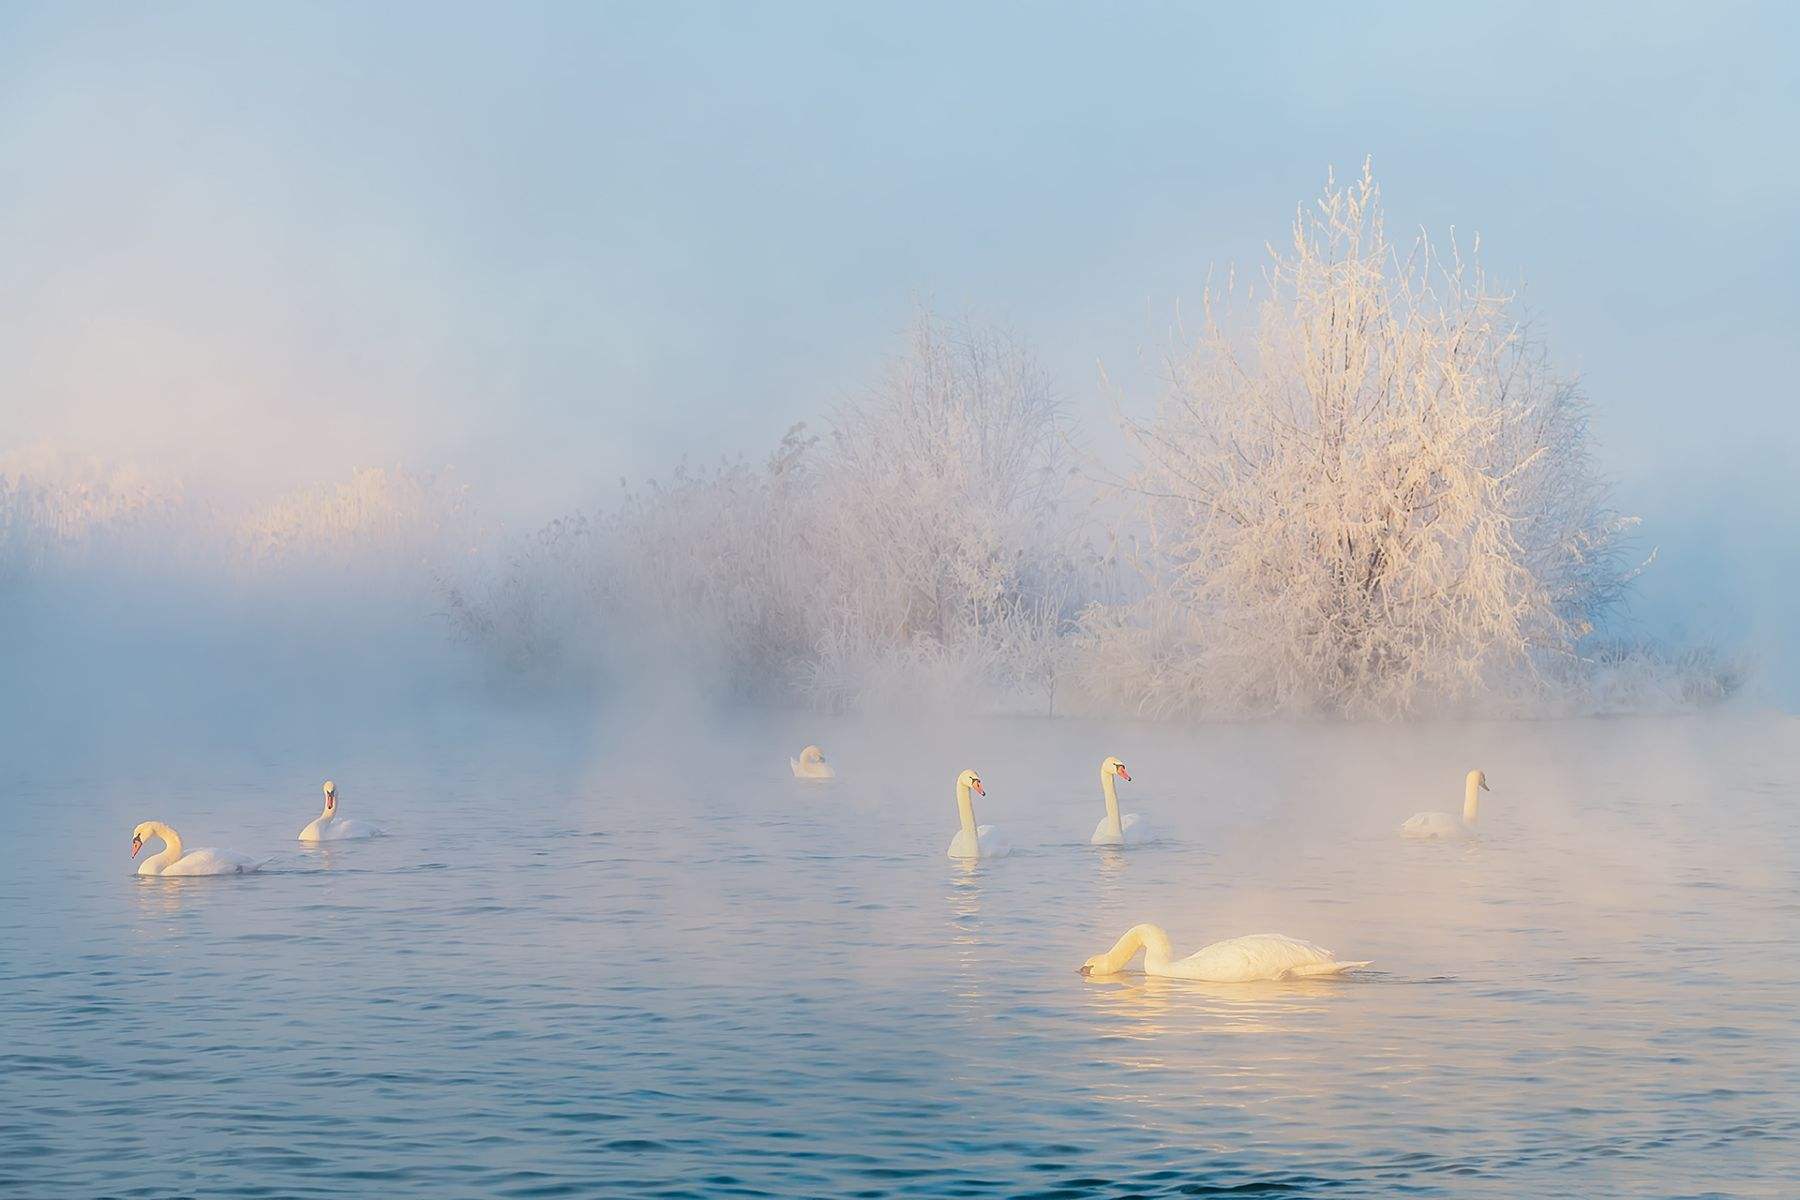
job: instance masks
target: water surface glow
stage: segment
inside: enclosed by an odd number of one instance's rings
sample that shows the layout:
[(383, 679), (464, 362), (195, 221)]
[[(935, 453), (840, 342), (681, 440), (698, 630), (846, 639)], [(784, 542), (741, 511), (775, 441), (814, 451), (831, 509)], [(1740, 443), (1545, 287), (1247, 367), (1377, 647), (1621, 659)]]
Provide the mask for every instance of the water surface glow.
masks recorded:
[[(250, 753), (163, 781), (80, 764), (18, 763), (4, 793), (12, 852), (0, 877), (0, 1193), (32, 1197), (764, 1195), (907, 1196), (1789, 1194), (1800, 1165), (1800, 977), (1794, 721), (1760, 717), (1401, 728), (1152, 728), (1043, 720), (983, 721), (903, 737), (875, 722), (781, 715), (654, 740), (464, 723), (327, 764)], [(1076, 975), (1077, 965), (1139, 919), (1165, 924), (1183, 954), (1214, 938), (1271, 929), (1376, 963), (1354, 979), (1229, 986)], [(276, 856), (265, 875), (245, 879), (136, 879), (126, 856), (131, 825), (164, 817), (190, 842)], [(1012, 858), (968, 867), (942, 857), (956, 821), (950, 783), (961, 766), (978, 767), (990, 792), (978, 813), (1013, 836)], [(1493, 781), (1477, 845), (1404, 844), (1392, 827), (1417, 808), (1457, 809), (1462, 771), (1479, 764)], [(1084, 844), (1101, 810), (1095, 771), (1106, 752), (1131, 763), (1123, 807), (1150, 815), (1167, 841), (1122, 852)], [(304, 849), (292, 841), (330, 773), (350, 815), (387, 825), (389, 838)], [(830, 786), (794, 781), (786, 757), (816, 739), (842, 773)]]

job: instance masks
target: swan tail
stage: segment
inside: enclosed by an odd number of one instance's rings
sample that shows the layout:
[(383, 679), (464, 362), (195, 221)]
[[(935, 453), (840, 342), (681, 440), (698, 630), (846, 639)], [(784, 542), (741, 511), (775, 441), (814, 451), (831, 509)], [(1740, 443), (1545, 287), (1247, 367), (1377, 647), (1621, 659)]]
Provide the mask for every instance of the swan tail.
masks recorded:
[(1372, 960), (1355, 962), (1340, 962), (1334, 961), (1306, 964), (1289, 969), (1282, 973), (1282, 978), (1293, 978), (1327, 976), (1337, 975), (1352, 970), (1371, 966)]

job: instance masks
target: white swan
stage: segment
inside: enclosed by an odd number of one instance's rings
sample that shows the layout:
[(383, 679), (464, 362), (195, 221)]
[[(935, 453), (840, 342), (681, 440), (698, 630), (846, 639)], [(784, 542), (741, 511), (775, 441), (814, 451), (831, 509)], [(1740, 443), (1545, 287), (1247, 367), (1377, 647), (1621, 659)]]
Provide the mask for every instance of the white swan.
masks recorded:
[(790, 758), (791, 769), (797, 778), (816, 779), (831, 779), (835, 777), (835, 770), (825, 762), (822, 752), (817, 745), (809, 745), (802, 750), (798, 759)]
[(957, 778), (956, 789), (960, 828), (948, 847), (948, 857), (968, 859), (1005, 857), (1010, 851), (1010, 847), (994, 825), (976, 826), (971, 792), (985, 796), (985, 791), (977, 772), (965, 769)]
[(1472, 835), (1477, 818), (1478, 790), (1489, 790), (1484, 772), (1472, 769), (1466, 777), (1464, 806), (1460, 821), (1451, 814), (1443, 812), (1420, 812), (1409, 818), (1400, 827), (1401, 836), (1411, 838), (1454, 838)]
[(300, 842), (315, 842), (327, 840), (343, 840), (365, 838), (380, 835), (383, 831), (377, 827), (362, 821), (340, 819), (338, 812), (337, 793), (333, 782), (328, 780), (323, 784), (324, 800), (324, 809), (320, 816), (303, 828), (297, 837)]
[(208, 848), (197, 849), (184, 853), (180, 836), (170, 827), (161, 821), (145, 821), (134, 828), (131, 855), (135, 860), (146, 839), (159, 838), (166, 844), (163, 850), (144, 859), (137, 868), (137, 874), (156, 876), (197, 876), (242, 874), (257, 871), (264, 861), (230, 851)]
[(1336, 961), (1332, 952), (1312, 943), (1276, 934), (1253, 934), (1214, 943), (1183, 959), (1173, 960), (1171, 943), (1164, 929), (1153, 924), (1140, 924), (1129, 929), (1107, 953), (1090, 958), (1079, 970), (1084, 975), (1108, 975), (1122, 970), (1143, 949), (1147, 975), (1225, 983), (1335, 975), (1370, 963)]
[(1090, 844), (1114, 846), (1142, 844), (1154, 840), (1155, 836), (1148, 822), (1139, 814), (1134, 813), (1121, 816), (1114, 778), (1118, 777), (1130, 782), (1131, 778), (1122, 761), (1115, 757), (1107, 757), (1101, 765), (1100, 776), (1107, 815), (1097, 824)]

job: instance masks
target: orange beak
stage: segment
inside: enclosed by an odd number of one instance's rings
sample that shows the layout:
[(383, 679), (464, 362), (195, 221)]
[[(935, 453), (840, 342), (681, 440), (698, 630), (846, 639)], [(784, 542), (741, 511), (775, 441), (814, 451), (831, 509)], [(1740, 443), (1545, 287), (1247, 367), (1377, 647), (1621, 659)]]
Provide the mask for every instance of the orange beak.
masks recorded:
[(142, 846), (142, 839), (134, 836), (131, 847), (131, 858), (135, 858), (140, 851)]
[(979, 780), (975, 780), (974, 785), (975, 790), (980, 796), (985, 796), (985, 789)]
[(1131, 777), (1123, 764), (1119, 764), (1117, 768), (1117, 772), (1120, 777), (1127, 781), (1131, 781)]

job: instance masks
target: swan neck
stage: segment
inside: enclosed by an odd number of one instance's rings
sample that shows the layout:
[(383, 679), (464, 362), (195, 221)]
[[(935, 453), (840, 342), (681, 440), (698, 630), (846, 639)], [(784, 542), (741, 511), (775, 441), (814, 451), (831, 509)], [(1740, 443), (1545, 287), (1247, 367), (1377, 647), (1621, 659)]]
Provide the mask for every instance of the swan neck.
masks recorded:
[(161, 822), (153, 822), (150, 831), (151, 835), (162, 839), (165, 844), (164, 849), (144, 860), (144, 867), (154, 866), (152, 873), (158, 873), (181, 858), (183, 853), (182, 840), (177, 832)]
[(1171, 946), (1165, 931), (1152, 924), (1140, 924), (1126, 931), (1096, 966), (1101, 973), (1111, 974), (1123, 970), (1141, 949), (1145, 952), (1145, 964), (1147, 973), (1158, 974), (1170, 960)]
[(957, 799), (961, 829), (965, 833), (972, 835), (976, 834), (976, 826), (971, 791), (968, 785), (959, 782), (957, 788)]
[(1112, 834), (1122, 836), (1122, 826), (1115, 781), (1111, 772), (1103, 771), (1101, 779), (1107, 817), (1108, 828)]
[(1479, 784), (1476, 779), (1471, 778), (1466, 785), (1462, 818), (1465, 824), (1475, 824), (1477, 817)]
[(1169, 937), (1161, 927), (1151, 924), (1136, 926), (1133, 932), (1137, 934), (1144, 948), (1146, 972), (1152, 974), (1162, 974), (1173, 958), (1172, 947)]

